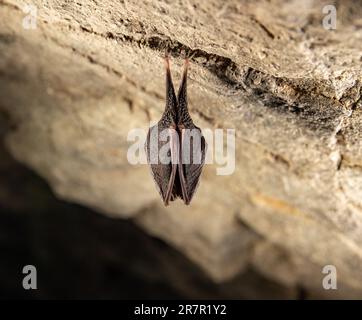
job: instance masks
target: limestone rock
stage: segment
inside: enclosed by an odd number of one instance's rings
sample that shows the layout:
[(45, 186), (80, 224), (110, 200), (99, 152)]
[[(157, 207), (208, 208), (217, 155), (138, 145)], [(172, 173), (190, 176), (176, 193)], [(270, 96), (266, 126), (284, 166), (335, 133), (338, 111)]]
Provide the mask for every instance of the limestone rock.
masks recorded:
[[(0, 110), (10, 118), (11, 130), (5, 135), (6, 145), (13, 156), (45, 178), (59, 197), (88, 206), (113, 217), (133, 219), (148, 232), (165, 240), (186, 254), (218, 282), (229, 280), (250, 265), (265, 271), (266, 276), (292, 287), (302, 286), (321, 289), (320, 273), (324, 264), (336, 265), (341, 286), (362, 290), (362, 166), (361, 129), (362, 39), (361, 4), (350, 0), (337, 3), (337, 30), (325, 30), (322, 25), (324, 7), (329, 1), (192, 1), (92, 1), (32, 1), (37, 9), (36, 29), (25, 29), (23, 25), (25, 1), (0, 0)], [(164, 68), (162, 58), (167, 47), (172, 57), (172, 71), (176, 83), (180, 78), (184, 56), (191, 56), (189, 79), (190, 111), (196, 123), (203, 128), (236, 129), (236, 156), (235, 173), (226, 176), (216, 175), (216, 164), (206, 166), (195, 198), (188, 208), (179, 201), (164, 209), (146, 165), (132, 165), (127, 161), (128, 134), (131, 129), (142, 128), (146, 131), (150, 121), (159, 120), (164, 104)], [(313, 267), (302, 274), (288, 262), (281, 267), (282, 272), (274, 271), (275, 257), (264, 260), (257, 249), (261, 244), (281, 249), (286, 261), (300, 261)]]

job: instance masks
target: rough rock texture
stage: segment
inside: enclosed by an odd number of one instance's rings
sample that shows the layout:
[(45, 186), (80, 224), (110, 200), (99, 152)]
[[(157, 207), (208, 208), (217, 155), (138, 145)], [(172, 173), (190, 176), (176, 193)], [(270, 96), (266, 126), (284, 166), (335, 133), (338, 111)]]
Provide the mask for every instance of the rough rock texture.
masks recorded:
[[(362, 83), (362, 4), (356, 1), (180, 1), (77, 1), (32, 1), (38, 8), (37, 29), (25, 30), (22, 26), (24, 1), (0, 0), (0, 108), (12, 125), (5, 137), (7, 147), (13, 156), (45, 178), (59, 197), (94, 208), (113, 217), (131, 218), (146, 231), (176, 247), (200, 266), (217, 282), (229, 280), (251, 267), (268, 277), (291, 288), (302, 288), (327, 295), (362, 297), (362, 131), (359, 127), (362, 117), (361, 87)], [(199, 188), (191, 206), (186, 207), (179, 201), (163, 208), (146, 165), (129, 165), (127, 158), (127, 134), (131, 128), (145, 128), (160, 117), (164, 104), (164, 74), (162, 58), (166, 47), (171, 53), (174, 79), (179, 82), (184, 56), (191, 56), (189, 79), (190, 110), (195, 122), (204, 128), (236, 128), (236, 171), (230, 176), (216, 176), (215, 165), (206, 165)], [(321, 285), (323, 265), (334, 264), (338, 272), (338, 292), (323, 291)], [(337, 30), (326, 30), (322, 27), (323, 5), (332, 3), (337, 7)]]

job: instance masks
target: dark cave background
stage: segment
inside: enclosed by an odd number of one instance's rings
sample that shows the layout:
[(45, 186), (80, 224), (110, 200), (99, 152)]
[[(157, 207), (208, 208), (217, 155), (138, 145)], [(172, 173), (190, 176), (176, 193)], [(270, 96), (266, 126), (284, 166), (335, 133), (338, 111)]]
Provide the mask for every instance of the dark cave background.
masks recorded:
[[(213, 283), (204, 272), (183, 255), (162, 241), (148, 235), (130, 220), (113, 219), (84, 207), (57, 199), (45, 181), (28, 169), (14, 160), (1, 143), (0, 150), (0, 250), (1, 254), (0, 267), (0, 299), (267, 299), (306, 298), (304, 289), (294, 290), (288, 289), (266, 279), (251, 269), (223, 284)], [(31, 264), (37, 268), (37, 290), (25, 290), (22, 285), (23, 278), (27, 275), (22, 273), (23, 266)]]

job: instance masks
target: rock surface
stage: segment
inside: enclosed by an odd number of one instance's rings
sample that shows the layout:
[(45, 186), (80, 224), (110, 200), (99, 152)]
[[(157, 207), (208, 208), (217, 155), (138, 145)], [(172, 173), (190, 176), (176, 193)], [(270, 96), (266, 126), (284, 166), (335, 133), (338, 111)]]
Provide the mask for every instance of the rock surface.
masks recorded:
[[(328, 295), (362, 296), (362, 156), (360, 123), (362, 119), (361, 87), (362, 83), (362, 5), (352, 0), (335, 2), (337, 13), (337, 30), (324, 30), (322, 8), (332, 1), (192, 1), (104, 1), (32, 1), (37, 9), (36, 29), (28, 30), (23, 27), (25, 1), (0, 0), (0, 108), (12, 126), (5, 136), (6, 147), (16, 159), (30, 167), (47, 180), (56, 194), (61, 198), (88, 206), (113, 217), (130, 218), (149, 233), (164, 240), (180, 250), (206, 271), (215, 282), (223, 282), (231, 279), (251, 266), (272, 279), (292, 288), (301, 287)], [(216, 165), (206, 165), (196, 197), (188, 208), (179, 201), (164, 209), (146, 165), (131, 165), (127, 159), (127, 133), (134, 128), (148, 128), (149, 122), (158, 120), (164, 107), (164, 68), (162, 58), (166, 48), (171, 52), (174, 81), (179, 82), (184, 56), (191, 56), (189, 80), (190, 113), (201, 128), (236, 129), (236, 164), (234, 173), (226, 176), (216, 175)], [(323, 265), (336, 265), (338, 273), (338, 293), (324, 292), (321, 286)]]
[[(1, 249), (0, 278), (0, 298), (43, 299), (176, 299), (269, 299), (308, 298), (310, 293), (270, 280), (251, 267), (229, 281), (222, 283), (215, 283), (199, 268), (182, 254), (161, 241), (146, 234), (129, 219), (114, 219), (86, 208), (56, 199), (44, 181), (32, 172), (12, 159), (0, 144), (0, 245)], [(30, 263), (35, 266), (38, 272), (38, 290), (24, 290), (21, 284), (23, 279), (22, 267)], [(0, 121), (0, 129), (5, 125)]]

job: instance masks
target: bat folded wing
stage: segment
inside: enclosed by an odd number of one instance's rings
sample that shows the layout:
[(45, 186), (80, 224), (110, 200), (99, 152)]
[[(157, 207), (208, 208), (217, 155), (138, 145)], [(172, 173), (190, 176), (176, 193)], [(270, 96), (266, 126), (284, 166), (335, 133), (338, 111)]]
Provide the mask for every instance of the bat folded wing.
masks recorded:
[(181, 150), (180, 163), (178, 169), (178, 174), (179, 174), (183, 200), (187, 205), (190, 203), (199, 183), (200, 178), (203, 166), (204, 166), (207, 147), (205, 139), (202, 134), (200, 129), (196, 128), (193, 132), (194, 136), (189, 139), (185, 135), (183, 129), (181, 136)]

